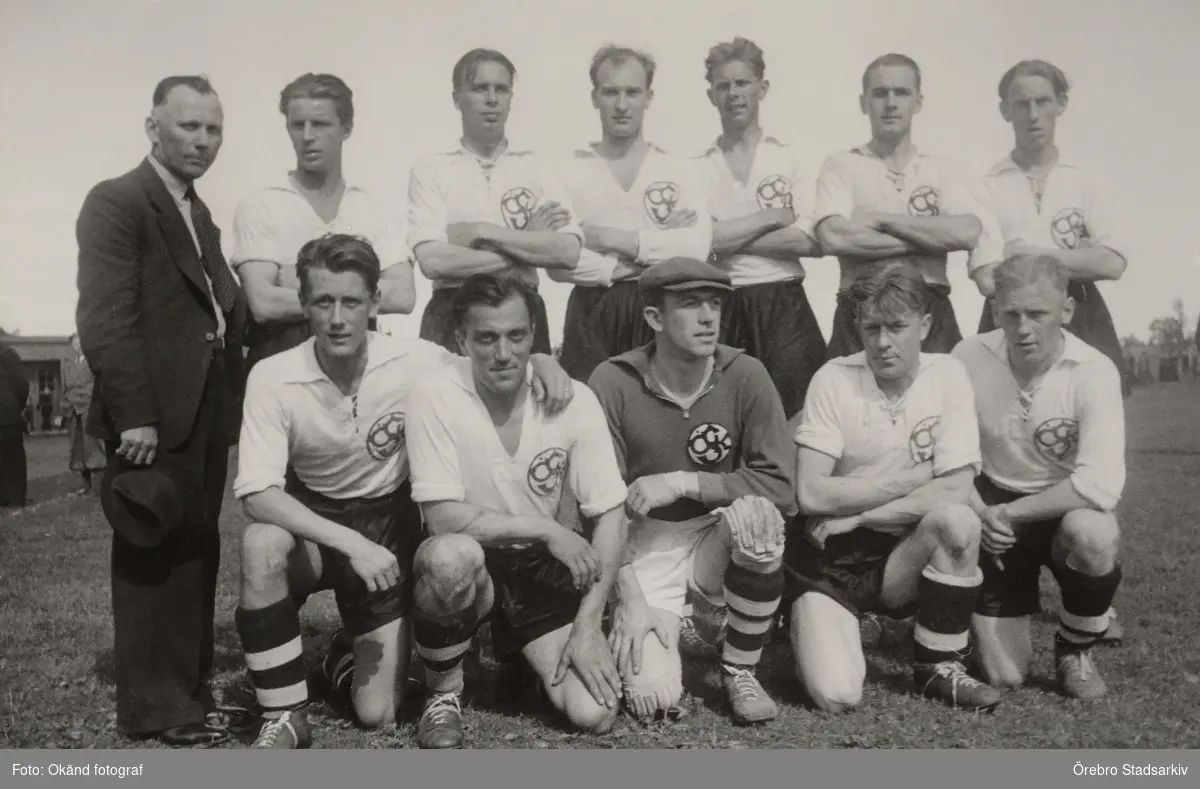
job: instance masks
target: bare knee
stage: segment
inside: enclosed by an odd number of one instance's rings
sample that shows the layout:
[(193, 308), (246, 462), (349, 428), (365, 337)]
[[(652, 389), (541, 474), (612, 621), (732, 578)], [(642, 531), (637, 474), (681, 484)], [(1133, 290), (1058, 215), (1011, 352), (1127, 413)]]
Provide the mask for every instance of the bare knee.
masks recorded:
[(1113, 514), (1092, 510), (1073, 510), (1063, 517), (1057, 538), (1061, 551), (1076, 569), (1088, 575), (1101, 575), (1110, 571), (1115, 563), (1119, 547), (1119, 527)]
[(993, 687), (1004, 689), (1020, 688), (1025, 683), (1028, 672), (1028, 667), (1020, 666), (1010, 662), (991, 661), (985, 658), (980, 661), (985, 680)]
[(399, 701), (394, 698), (384, 698), (377, 694), (355, 693), (354, 698), (354, 710), (359, 723), (366, 729), (380, 729), (394, 724), (396, 719), (396, 711)]
[(977, 558), (978, 554), (981, 526), (978, 516), (968, 506), (956, 504), (947, 504), (938, 507), (923, 518), (919, 527), (926, 530), (942, 551), (954, 562), (968, 562)]
[(271, 580), (280, 580), (286, 578), (290, 555), (296, 544), (296, 540), (289, 532), (275, 525), (255, 522), (248, 525), (243, 530), (241, 543), (242, 549), (241, 569), (244, 582), (249, 586), (255, 587)]
[[(791, 637), (797, 677), (815, 707), (826, 712), (839, 713), (854, 709), (861, 704), (866, 668), (861, 653), (843, 651), (830, 653), (838, 633), (821, 626), (821, 622), (828, 619), (828, 607), (835, 604), (820, 595), (806, 593), (793, 603), (791, 613)], [(854, 636), (857, 639), (857, 622), (853, 622)]]
[(416, 583), (416, 605), (420, 611), (435, 616), (442, 616), (462, 611), (474, 602), (477, 587), (486, 574), (484, 553), (479, 543), (468, 536), (456, 534), (429, 537), (420, 546), (414, 558), (414, 576)]
[(565, 714), (571, 726), (580, 732), (594, 734), (605, 734), (610, 731), (617, 717), (619, 707), (608, 708), (597, 703), (587, 691), (568, 693), (565, 706)]

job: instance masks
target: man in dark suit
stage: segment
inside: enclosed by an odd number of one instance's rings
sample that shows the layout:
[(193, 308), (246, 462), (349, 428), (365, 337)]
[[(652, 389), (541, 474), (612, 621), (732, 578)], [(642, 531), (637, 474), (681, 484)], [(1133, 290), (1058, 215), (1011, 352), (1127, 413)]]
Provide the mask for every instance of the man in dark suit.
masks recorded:
[(6, 343), (7, 335), (0, 328), (0, 507), (22, 507), (26, 504), (27, 472), (24, 439), (24, 411), (28, 397), (29, 383), (19, 355)]
[(220, 552), (218, 518), (226, 479), (228, 451), (237, 438), (245, 377), (242, 344), (246, 307), (244, 298), (222, 255), (219, 231), (192, 185), (214, 162), (222, 141), (223, 114), (218, 96), (204, 77), (167, 77), (157, 85), (145, 130), (152, 144), (150, 155), (133, 171), (94, 186), (86, 198), (76, 225), (79, 252), (77, 325), (82, 348), (96, 375), (87, 432), (106, 441), (108, 461), (101, 492), (120, 474), (170, 459), (192, 477), (186, 487), (204, 491), (189, 507), (185, 537), (152, 550), (139, 549), (114, 532), (112, 554), (112, 585), (118, 725), (129, 736), (153, 736), (173, 745), (211, 744), (226, 737), (245, 711), (213, 706), (207, 683), (213, 662), (214, 599)]

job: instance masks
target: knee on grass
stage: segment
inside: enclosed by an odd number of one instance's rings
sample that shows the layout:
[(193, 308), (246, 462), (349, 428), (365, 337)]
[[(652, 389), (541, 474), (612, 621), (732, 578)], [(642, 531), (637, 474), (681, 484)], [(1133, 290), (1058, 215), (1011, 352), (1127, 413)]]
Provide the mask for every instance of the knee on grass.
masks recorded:
[(394, 724), (396, 720), (396, 710), (400, 703), (399, 699), (382, 697), (377, 694), (360, 693), (357, 689), (353, 694), (353, 706), (356, 717), (361, 726), (368, 729), (377, 730)]
[(619, 705), (611, 708), (598, 704), (588, 691), (581, 686), (566, 692), (562, 711), (573, 729), (583, 733), (604, 734), (611, 730), (619, 711)]
[(430, 617), (447, 617), (463, 611), (473, 606), (480, 583), (486, 579), (486, 568), (483, 550), (479, 543), (465, 535), (450, 534), (431, 537), (422, 543), (414, 558), (415, 598), (416, 608)]
[(623, 692), (627, 705), (634, 715), (643, 718), (653, 717), (657, 712), (665, 711), (678, 704), (683, 694), (681, 657), (677, 649), (665, 649), (655, 635), (651, 634), (646, 637), (639, 673), (634, 674), (631, 668), (622, 678)]
[(815, 707), (820, 710), (832, 713), (842, 713), (851, 711), (861, 704), (865, 677), (850, 669), (820, 677), (807, 676), (803, 669), (797, 666), (797, 675)]
[(1113, 514), (1092, 510), (1074, 510), (1064, 515), (1056, 540), (1060, 553), (1065, 557), (1069, 565), (1086, 575), (1095, 576), (1105, 575), (1112, 570), (1117, 558), (1119, 546), (1119, 527)]

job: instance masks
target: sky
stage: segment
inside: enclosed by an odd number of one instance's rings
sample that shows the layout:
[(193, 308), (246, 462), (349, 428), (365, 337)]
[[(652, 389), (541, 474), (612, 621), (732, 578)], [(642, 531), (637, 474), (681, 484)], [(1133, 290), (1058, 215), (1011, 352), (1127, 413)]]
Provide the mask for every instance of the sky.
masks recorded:
[[(233, 208), (249, 192), (279, 182), (295, 162), (277, 105), (281, 87), (307, 71), (339, 74), (353, 89), (357, 123), (344, 152), (346, 178), (403, 208), (410, 165), (423, 154), (454, 148), (462, 127), (451, 100), (450, 70), (459, 56), (476, 45), (500, 49), (516, 63), (517, 77), (508, 134), (512, 145), (559, 155), (599, 138), (599, 121), (589, 99), (588, 65), (593, 51), (609, 42), (646, 49), (658, 60), (654, 101), (647, 115), (646, 138), (675, 153), (699, 155), (719, 134), (717, 115), (705, 96), (703, 60), (710, 46), (741, 34), (765, 49), (770, 92), (762, 110), (765, 132), (801, 145), (818, 161), (829, 153), (867, 141), (870, 129), (857, 104), (862, 68), (885, 51), (907, 53), (922, 66), (924, 107), (914, 124), (914, 141), (920, 150), (954, 157), (980, 176), (1011, 150), (1011, 132), (998, 113), (997, 81), (1006, 69), (1023, 58), (1046, 58), (1066, 70), (1074, 89), (1057, 134), (1060, 147), (1110, 176), (1132, 252), (1123, 280), (1101, 285), (1120, 334), (1146, 335), (1150, 320), (1170, 313), (1173, 298), (1182, 298), (1192, 326), (1200, 309), (1200, 204), (1192, 76), (1200, 71), (1200, 3), (1187, 0), (927, 0), (806, 3), (758, 0), (611, 0), (596, 4), (566, 0), (391, 2), (384, 0), (205, 0), (0, 0), (0, 102), (5, 114), (0, 152), (0, 327), (26, 334), (69, 334), (74, 328), (76, 249), (74, 225), (83, 197), (95, 183), (131, 170), (149, 150), (143, 127), (154, 85), (163, 75), (206, 73), (222, 97), (227, 130), (218, 160), (197, 186), (229, 242)], [(807, 261), (809, 298), (827, 337), (834, 307), (836, 260)], [(959, 257), (951, 258), (952, 298), (963, 333), (973, 333), (983, 304)], [(553, 340), (558, 342), (569, 288), (543, 278)], [(415, 335), (430, 288), (417, 272), (418, 304), (412, 315), (384, 320), (392, 333)]]

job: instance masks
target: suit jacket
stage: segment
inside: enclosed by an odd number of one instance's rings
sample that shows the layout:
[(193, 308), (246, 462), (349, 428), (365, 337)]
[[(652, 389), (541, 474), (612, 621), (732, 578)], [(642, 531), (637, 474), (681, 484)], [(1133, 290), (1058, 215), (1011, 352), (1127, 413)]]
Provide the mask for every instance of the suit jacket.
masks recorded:
[[(209, 368), (217, 322), (203, 264), (184, 219), (162, 179), (147, 160), (134, 170), (96, 185), (86, 197), (75, 228), (79, 247), (77, 326), (81, 347), (96, 377), (86, 427), (88, 434), (115, 441), (125, 429), (152, 425), (158, 428), (160, 446), (170, 449), (180, 446), (192, 432)], [(243, 337), (247, 307), (240, 289), (234, 308), (225, 315), (225, 357), (229, 387), (223, 392), (229, 443), (237, 442), (245, 380)], [(197, 230), (207, 256), (225, 266), (217, 227)]]
[(29, 394), (30, 387), (26, 372), (18, 354), (0, 338), (0, 427), (21, 427), (24, 423), (24, 412)]

